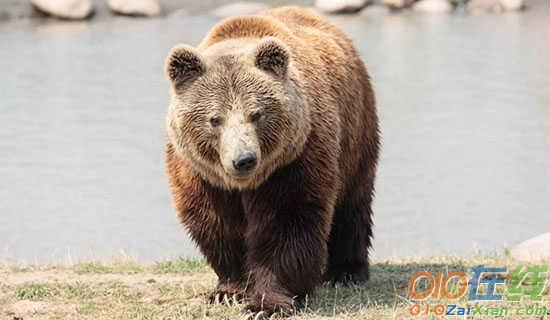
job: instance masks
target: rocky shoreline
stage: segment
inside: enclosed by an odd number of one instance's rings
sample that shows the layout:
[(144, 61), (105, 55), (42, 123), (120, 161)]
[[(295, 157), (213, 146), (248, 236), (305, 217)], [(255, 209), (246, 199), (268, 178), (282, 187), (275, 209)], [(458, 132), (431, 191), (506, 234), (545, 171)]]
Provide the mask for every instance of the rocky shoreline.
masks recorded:
[[(92, 19), (103, 19), (123, 15), (137, 17), (183, 15), (218, 15), (225, 11), (241, 11), (245, 14), (253, 9), (261, 9), (286, 5), (313, 6), (313, 0), (261, 0), (252, 2), (246, 1), (211, 0), (122, 0), (0, 0), (0, 22), (16, 20), (37, 19), (63, 19), (67, 20)], [(70, 11), (77, 11), (84, 7), (88, 9), (76, 16)]]
[(267, 0), (247, 1), (207, 0), (198, 1), (192, 0), (30, 0), (23, 1), (10, 0), (0, 0), (0, 22), (25, 19), (46, 19), (53, 18), (69, 20), (98, 19), (121, 15), (137, 17), (148, 17), (178, 15), (210, 15), (218, 17), (224, 17), (241, 14), (251, 14), (272, 7), (284, 5), (296, 5), (314, 8), (322, 13), (331, 14), (346, 14), (362, 12), (397, 12), (411, 10), (433, 14), (450, 13), (454, 11), (466, 12), (470, 14), (481, 13), (488, 13), (495, 14), (523, 10), (527, 5), (525, 0), (283, 0), (271, 1)]

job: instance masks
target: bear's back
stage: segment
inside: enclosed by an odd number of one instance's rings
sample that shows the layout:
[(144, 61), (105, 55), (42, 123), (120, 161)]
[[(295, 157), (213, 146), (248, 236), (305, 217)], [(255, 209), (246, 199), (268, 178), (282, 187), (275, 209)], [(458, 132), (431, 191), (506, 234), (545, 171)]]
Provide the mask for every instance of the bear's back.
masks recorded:
[[(293, 58), (299, 61), (303, 58), (305, 63), (310, 64), (317, 62), (311, 58), (328, 58), (329, 60), (342, 59), (356, 54), (351, 41), (347, 36), (331, 23), (309, 10), (290, 6), (265, 11), (260, 14), (234, 17), (223, 20), (214, 27), (199, 46), (199, 50), (203, 50), (217, 43), (225, 40), (242, 38), (249, 39), (259, 39), (266, 36), (278, 37), (287, 43), (293, 52)], [(316, 67), (325, 67), (320, 64)]]

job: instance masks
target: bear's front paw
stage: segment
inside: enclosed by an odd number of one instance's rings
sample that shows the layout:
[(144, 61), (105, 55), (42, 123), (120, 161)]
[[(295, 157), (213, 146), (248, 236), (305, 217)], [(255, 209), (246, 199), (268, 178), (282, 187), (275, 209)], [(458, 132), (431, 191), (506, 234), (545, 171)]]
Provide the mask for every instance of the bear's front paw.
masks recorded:
[(260, 314), (266, 317), (269, 317), (274, 314), (277, 314), (284, 317), (289, 316), (295, 315), (298, 307), (298, 303), (295, 299), (279, 294), (271, 294), (267, 293), (263, 295), (254, 295), (245, 310), (248, 313), (253, 313)]
[(208, 300), (209, 303), (214, 303), (229, 304), (227, 305), (242, 303), (246, 296), (246, 286), (244, 283), (232, 282), (220, 282), (217, 287), (216, 290), (209, 295)]
[(369, 280), (369, 274), (368, 267), (366, 264), (358, 263), (350, 263), (334, 266), (329, 266), (329, 267), (324, 277), (326, 281), (332, 284), (341, 283), (346, 284), (355, 283), (359, 283)]

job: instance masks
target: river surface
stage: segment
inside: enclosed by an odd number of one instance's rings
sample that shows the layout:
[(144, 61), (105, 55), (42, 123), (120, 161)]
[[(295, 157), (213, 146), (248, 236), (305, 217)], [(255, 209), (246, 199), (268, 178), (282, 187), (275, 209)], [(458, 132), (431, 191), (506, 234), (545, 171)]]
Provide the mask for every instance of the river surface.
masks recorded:
[[(379, 258), (448, 254), (497, 253), (526, 238), (549, 231), (550, 225), (550, 5), (539, 2), (537, 7), (520, 14), (427, 16), (413, 13), (395, 13), (383, 18), (359, 16), (332, 17), (333, 21), (350, 34), (366, 62), (375, 83), (384, 142), (376, 187), (374, 255)], [(0, 261), (34, 263), (76, 261), (81, 259), (118, 257), (125, 254), (145, 261), (200, 254), (175, 218), (163, 168), (164, 119), (168, 103), (168, 85), (161, 70), (169, 48), (180, 41), (196, 45), (217, 20), (206, 16), (179, 17), (148, 19), (117, 18), (90, 22), (54, 22), (18, 21), (0, 24)]]

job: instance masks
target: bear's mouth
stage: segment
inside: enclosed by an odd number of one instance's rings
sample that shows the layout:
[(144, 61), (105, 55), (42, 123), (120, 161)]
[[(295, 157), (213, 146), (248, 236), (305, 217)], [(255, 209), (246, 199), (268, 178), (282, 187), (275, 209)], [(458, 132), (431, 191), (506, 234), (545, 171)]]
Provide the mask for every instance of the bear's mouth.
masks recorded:
[(250, 172), (246, 173), (228, 173), (232, 180), (235, 180), (240, 182), (244, 182), (250, 179), (253, 174), (252, 173), (254, 172)]
[(225, 170), (224, 170), (226, 175), (230, 180), (239, 185), (246, 185), (252, 181), (255, 174), (255, 170), (253, 170), (246, 172), (233, 172), (235, 171), (229, 172)]

